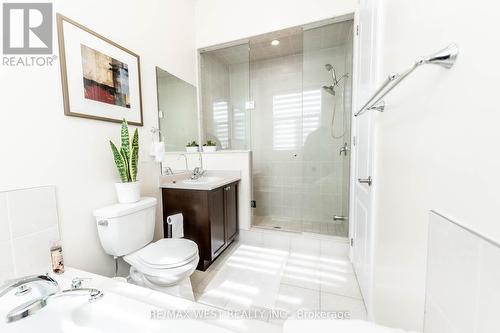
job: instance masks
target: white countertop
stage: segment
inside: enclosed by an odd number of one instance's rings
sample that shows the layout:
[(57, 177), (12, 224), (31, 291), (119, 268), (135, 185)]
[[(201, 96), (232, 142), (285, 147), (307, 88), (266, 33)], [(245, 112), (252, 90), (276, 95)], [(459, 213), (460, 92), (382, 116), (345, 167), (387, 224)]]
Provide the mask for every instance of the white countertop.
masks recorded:
[(174, 172), (174, 175), (166, 175), (160, 177), (160, 188), (182, 189), (195, 190), (204, 190), (209, 191), (240, 180), (241, 176), (240, 171), (222, 171), (210, 170), (205, 172), (203, 176), (196, 180), (191, 180), (190, 178), (192, 173), (186, 171)]

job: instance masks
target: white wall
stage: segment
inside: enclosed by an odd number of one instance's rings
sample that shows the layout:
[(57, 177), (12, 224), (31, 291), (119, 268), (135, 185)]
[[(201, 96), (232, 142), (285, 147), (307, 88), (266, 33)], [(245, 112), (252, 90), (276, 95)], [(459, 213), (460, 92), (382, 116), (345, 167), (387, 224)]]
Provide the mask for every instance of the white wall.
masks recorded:
[(425, 66), (410, 76), (385, 99), (388, 104), (385, 113), (376, 115), (375, 126), (374, 176), (376, 202), (375, 225), (373, 314), (376, 322), (420, 331), (423, 327), (428, 219), (429, 210), (436, 209), (495, 240), (500, 240), (500, 226), (498, 217), (500, 178), (496, 177), (500, 168), (500, 157), (498, 146), (500, 141), (498, 99), (498, 87), (500, 68), (495, 62), (495, 56), (500, 50), (500, 35), (493, 33), (500, 30), (500, 22), (498, 18), (499, 4), (484, 0), (473, 2), (446, 0), (435, 1), (427, 0), (388, 0), (380, 2), (383, 18), (382, 41), (380, 49), (382, 61), (381, 73), (404, 70), (417, 58), (436, 51), (454, 41), (460, 45), (460, 54), (454, 69), (448, 70), (433, 66)]
[(270, 1), (266, 0), (196, 0), (196, 46), (199, 48), (224, 43), (286, 28), (346, 14), (355, 12), (357, 0), (274, 0)]
[[(103, 252), (99, 242), (92, 210), (100, 206), (116, 202), (113, 183), (118, 180), (109, 147), (108, 139), (119, 140), (119, 124), (64, 116), (59, 65), (57, 61), (52, 68), (16, 67), (0, 67), (2, 97), (0, 101), (2, 124), (0, 134), (2, 162), (0, 176), (0, 190), (51, 184), (56, 186), (57, 191), (58, 207), (66, 264), (105, 275), (111, 275), (113, 271), (112, 259)], [(141, 55), (141, 66), (144, 127), (140, 128), (141, 148), (139, 178), (142, 183), (142, 195), (159, 196), (158, 184), (159, 166), (148, 159), (147, 154), (151, 140), (149, 129), (158, 125), (156, 100), (155, 65), (160, 67), (190, 83), (195, 83), (194, 2), (184, 0), (159, 0), (146, 2), (133, 0), (120, 1), (102, 0), (70, 1), (56, 0), (53, 9)], [(157, 213), (157, 236), (161, 230), (161, 212)]]

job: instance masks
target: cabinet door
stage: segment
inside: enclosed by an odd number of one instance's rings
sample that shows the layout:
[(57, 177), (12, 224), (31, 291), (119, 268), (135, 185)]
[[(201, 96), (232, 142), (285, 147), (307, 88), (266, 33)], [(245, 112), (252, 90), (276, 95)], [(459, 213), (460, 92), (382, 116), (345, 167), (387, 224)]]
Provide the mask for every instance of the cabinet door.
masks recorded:
[(238, 230), (237, 200), (237, 185), (234, 183), (224, 187), (225, 224), (226, 234), (226, 241), (230, 240), (237, 234)]
[(209, 210), (211, 245), (211, 254), (213, 259), (215, 255), (225, 244), (225, 237), (224, 214), (224, 200), (225, 194), (223, 188), (213, 190), (209, 192)]

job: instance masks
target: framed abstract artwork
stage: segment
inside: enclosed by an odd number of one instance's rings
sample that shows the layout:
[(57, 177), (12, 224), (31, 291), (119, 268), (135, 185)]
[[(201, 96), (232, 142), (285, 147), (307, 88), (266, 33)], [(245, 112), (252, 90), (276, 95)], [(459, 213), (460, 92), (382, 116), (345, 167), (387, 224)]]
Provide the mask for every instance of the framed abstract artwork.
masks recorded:
[(65, 115), (115, 122), (120, 122), (125, 118), (129, 124), (143, 126), (140, 72), (140, 56), (64, 16), (57, 13), (57, 22), (62, 83)]

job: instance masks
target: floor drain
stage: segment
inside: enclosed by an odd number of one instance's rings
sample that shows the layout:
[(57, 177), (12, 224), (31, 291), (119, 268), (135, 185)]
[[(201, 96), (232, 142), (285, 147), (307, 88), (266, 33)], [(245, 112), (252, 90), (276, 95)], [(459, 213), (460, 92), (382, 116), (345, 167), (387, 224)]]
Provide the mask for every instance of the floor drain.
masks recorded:
[(281, 227), (279, 226), (273, 226), (274, 229), (281, 229)]

